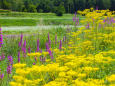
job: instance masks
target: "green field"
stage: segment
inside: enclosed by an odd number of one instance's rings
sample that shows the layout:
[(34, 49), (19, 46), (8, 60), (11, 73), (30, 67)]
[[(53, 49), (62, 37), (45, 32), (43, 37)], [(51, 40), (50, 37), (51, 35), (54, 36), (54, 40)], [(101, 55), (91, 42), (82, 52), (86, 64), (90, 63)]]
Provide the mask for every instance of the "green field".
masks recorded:
[[(44, 25), (73, 25), (73, 19), (72, 21), (73, 17), (73, 14), (65, 14), (61, 17), (56, 16), (54, 13), (30, 13), (16, 12), (12, 12), (10, 13), (0, 13), (0, 24), (3, 26), (29, 26)], [(76, 17), (78, 17), (80, 18), (81, 19), (79, 20), (84, 19), (84, 17), (79, 15)]]

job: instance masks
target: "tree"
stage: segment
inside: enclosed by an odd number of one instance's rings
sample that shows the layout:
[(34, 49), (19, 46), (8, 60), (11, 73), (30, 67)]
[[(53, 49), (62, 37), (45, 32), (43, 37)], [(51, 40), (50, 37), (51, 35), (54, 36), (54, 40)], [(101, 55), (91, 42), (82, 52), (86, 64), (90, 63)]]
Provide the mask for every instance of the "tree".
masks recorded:
[(115, 10), (115, 0), (111, 0), (111, 10)]
[(57, 8), (56, 15), (59, 16), (63, 16), (63, 13), (65, 13), (65, 9), (63, 5), (63, 3), (61, 3)]
[[(37, 12), (52, 12), (56, 13), (57, 9), (59, 12), (57, 13), (61, 13), (64, 9), (66, 13), (73, 13), (78, 10), (84, 10), (84, 9), (93, 7), (94, 9), (97, 5), (99, 8), (100, 9), (106, 9), (115, 10), (115, 0), (0, 0), (0, 9), (9, 9), (15, 11), (22, 11), (26, 12), (24, 11), (31, 12), (36, 12), (37, 9)], [(62, 8), (62, 11), (60, 11), (61, 9), (59, 8)]]
[(109, 0), (103, 0), (103, 8), (106, 9), (110, 9), (111, 7), (111, 1)]
[(97, 5), (99, 9), (103, 9), (103, 0), (96, 0), (96, 7)]
[[(84, 10), (86, 6), (85, 7), (86, 3), (86, 0), (79, 0), (79, 8), (80, 10)], [(90, 5), (89, 8), (91, 7)]]
[(36, 8), (37, 7), (33, 5), (29, 5), (28, 8), (28, 12), (37, 12)]

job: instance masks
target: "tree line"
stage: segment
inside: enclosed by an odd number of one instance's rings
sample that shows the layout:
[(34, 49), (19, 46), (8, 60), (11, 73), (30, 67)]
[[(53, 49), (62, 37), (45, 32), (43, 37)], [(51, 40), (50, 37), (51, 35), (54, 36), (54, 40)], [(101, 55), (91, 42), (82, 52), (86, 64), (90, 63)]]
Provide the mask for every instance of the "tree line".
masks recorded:
[(82, 10), (93, 7), (94, 8), (96, 8), (98, 6), (99, 9), (106, 9), (115, 10), (115, 0), (0, 0), (0, 9), (6, 9), (14, 11), (25, 12), (45, 12), (43, 13), (51, 12), (55, 13), (57, 12), (62, 13), (60, 12), (67, 13), (73, 13), (78, 10)]

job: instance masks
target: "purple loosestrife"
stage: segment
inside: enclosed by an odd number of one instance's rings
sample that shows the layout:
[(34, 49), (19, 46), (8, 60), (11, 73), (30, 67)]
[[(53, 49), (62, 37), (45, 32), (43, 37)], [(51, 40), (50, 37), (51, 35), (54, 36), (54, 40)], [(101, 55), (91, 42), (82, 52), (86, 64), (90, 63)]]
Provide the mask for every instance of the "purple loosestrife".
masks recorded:
[(21, 47), (21, 42), (20, 43), (19, 41), (18, 46)]
[(52, 60), (53, 60), (53, 55), (48, 45), (48, 43), (46, 43), (46, 51), (50, 53), (49, 54)]
[(22, 50), (23, 52), (23, 56), (26, 57), (26, 41), (25, 39)]
[(75, 19), (76, 21), (76, 17), (77, 13), (75, 11)]
[(103, 21), (105, 24), (106, 20), (106, 19), (104, 19)]
[(75, 18), (73, 16), (73, 22), (75, 22)]
[(86, 29), (89, 29), (90, 25), (89, 26), (89, 22), (86, 27)]
[(78, 25), (78, 22), (76, 20), (76, 25)]
[(0, 75), (0, 79), (3, 79), (4, 75), (2, 72)]
[(60, 40), (59, 47), (60, 51), (62, 48), (62, 41)]
[(18, 53), (18, 63), (20, 63), (20, 50)]
[(39, 52), (39, 38), (37, 41), (37, 52)]
[(4, 61), (5, 57), (4, 53), (3, 52), (2, 55), (3, 56), (1, 56)]
[(54, 56), (53, 58), (53, 54), (51, 50), (49, 49), (48, 51), (51, 58), (53, 61)]
[(0, 61), (2, 61), (2, 57), (0, 55)]
[(36, 63), (33, 63), (34, 66)]
[(13, 64), (13, 57), (12, 56), (8, 56), (8, 60), (10, 66), (11, 65)]
[(13, 67), (9, 65), (8, 67), (7, 65), (7, 73), (8, 75), (11, 74), (12, 68)]
[(3, 43), (3, 39), (2, 30), (0, 26), (0, 46), (1, 48)]
[(26, 40), (24, 40), (23, 48), (27, 47), (26, 46)]
[(111, 22), (114, 23), (114, 18), (111, 18)]
[(46, 44), (46, 51), (50, 50), (49, 49), (49, 46), (47, 42)]
[(23, 34), (21, 34), (20, 38), (19, 47), (22, 47), (23, 38)]
[(20, 40), (22, 46), (23, 38), (23, 34), (21, 34), (21, 39)]
[(48, 42), (49, 48), (51, 46), (51, 42), (50, 37), (48, 32)]
[(0, 71), (0, 79), (3, 79), (4, 75), (5, 74), (1, 73), (1, 68)]

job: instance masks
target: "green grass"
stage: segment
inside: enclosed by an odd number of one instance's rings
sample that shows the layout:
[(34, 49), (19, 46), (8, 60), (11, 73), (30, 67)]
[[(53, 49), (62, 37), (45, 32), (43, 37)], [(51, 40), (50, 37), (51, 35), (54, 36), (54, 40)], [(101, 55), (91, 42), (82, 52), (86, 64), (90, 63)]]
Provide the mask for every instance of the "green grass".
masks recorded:
[[(73, 25), (73, 19), (72, 21), (74, 14), (65, 14), (62, 16), (61, 17), (57, 16), (53, 13), (28, 13), (16, 12), (12, 12), (10, 13), (0, 13), (0, 24), (3, 26), (35, 26), (39, 24), (46, 25)], [(80, 19), (80, 20), (84, 18), (83, 16), (77, 15)]]
[(0, 24), (3, 26), (28, 26), (26, 25), (31, 26), (35, 26), (37, 21), (33, 19), (0, 19)]

